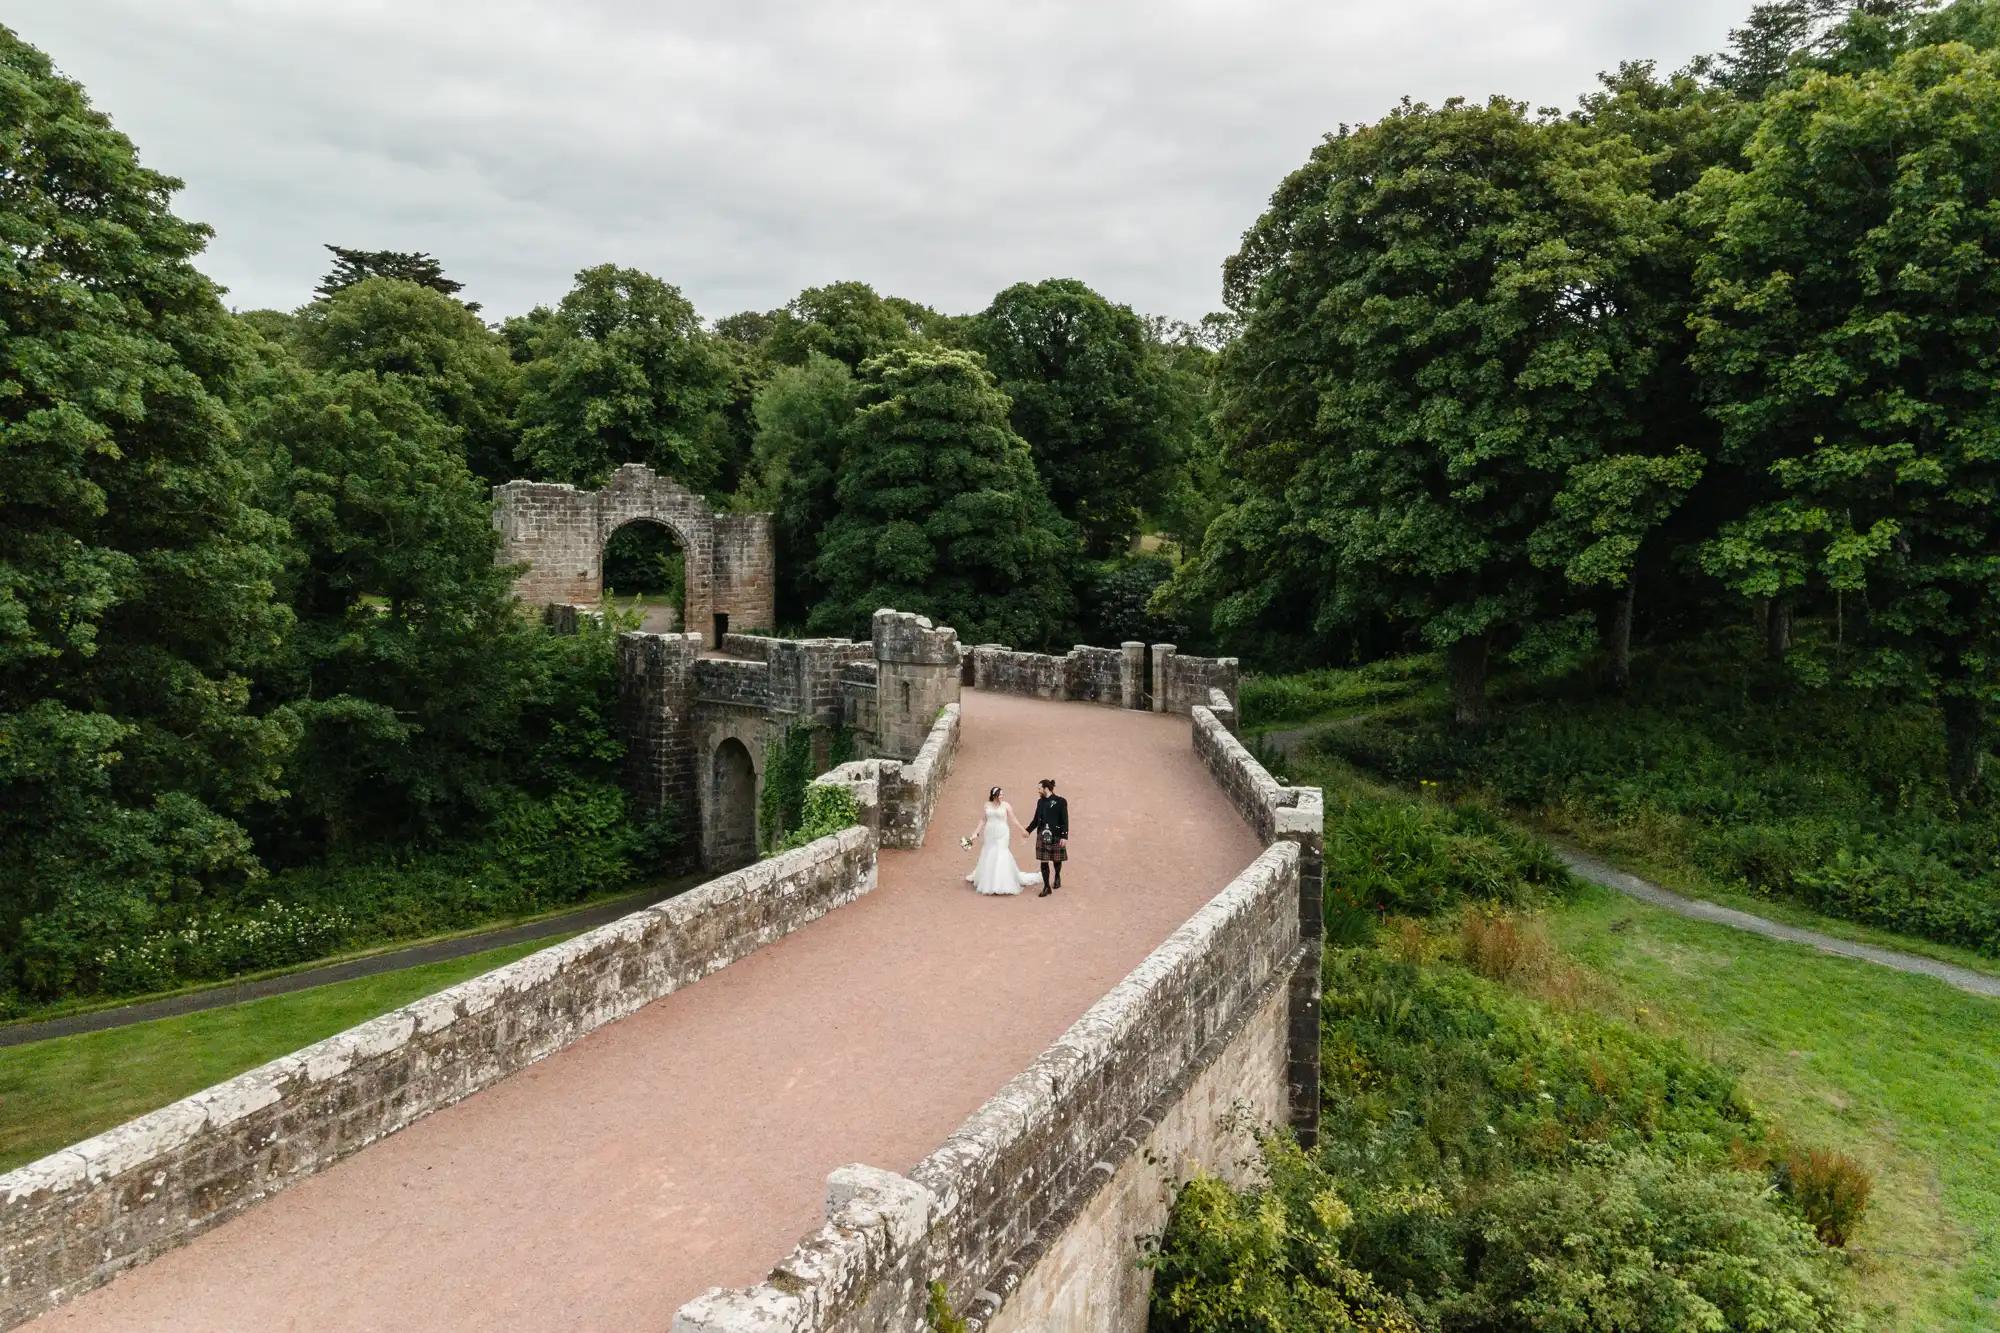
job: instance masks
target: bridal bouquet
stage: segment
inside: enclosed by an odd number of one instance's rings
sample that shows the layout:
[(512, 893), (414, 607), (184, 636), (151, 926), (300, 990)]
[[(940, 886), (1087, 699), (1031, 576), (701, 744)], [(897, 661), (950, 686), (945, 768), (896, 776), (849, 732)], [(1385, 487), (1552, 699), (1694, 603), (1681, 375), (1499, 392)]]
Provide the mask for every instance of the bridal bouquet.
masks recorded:
[(969, 850), (973, 847), (973, 838), (969, 836), (962, 836), (959, 841), (962, 849)]

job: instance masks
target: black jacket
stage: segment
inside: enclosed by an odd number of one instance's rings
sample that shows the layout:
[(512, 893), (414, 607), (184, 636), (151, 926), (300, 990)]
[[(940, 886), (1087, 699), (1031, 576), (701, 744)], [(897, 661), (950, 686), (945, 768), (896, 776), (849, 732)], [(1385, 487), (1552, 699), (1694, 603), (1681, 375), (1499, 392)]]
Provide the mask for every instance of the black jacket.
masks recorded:
[(1039, 797), (1032, 821), (1026, 826), (1030, 833), (1046, 828), (1060, 839), (1066, 839), (1069, 832), (1068, 812), (1066, 799), (1059, 795), (1048, 795)]

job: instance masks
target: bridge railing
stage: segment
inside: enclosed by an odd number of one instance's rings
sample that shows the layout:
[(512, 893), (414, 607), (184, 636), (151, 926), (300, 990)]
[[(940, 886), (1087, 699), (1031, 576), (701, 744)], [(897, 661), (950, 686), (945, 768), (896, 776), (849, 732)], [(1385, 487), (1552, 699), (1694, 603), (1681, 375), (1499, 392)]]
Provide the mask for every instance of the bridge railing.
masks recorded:
[[(804, 1241), (758, 1287), (711, 1291), (680, 1309), (672, 1333), (844, 1333), (921, 1327), (931, 1282), (944, 1282), (953, 1306), (984, 1320), (999, 1307), (1076, 1215), (1203, 1073), (1260, 1017), (1273, 1031), (1256, 1045), (1282, 1063), (1289, 983), (1302, 955), (1296, 911), (1299, 848), (1275, 843), (906, 1176), (864, 1166), (841, 1167), (828, 1180), (826, 1225)], [(1239, 1081), (1246, 1122), (1269, 1123), (1285, 1115), (1283, 1082), (1251, 1068)]]

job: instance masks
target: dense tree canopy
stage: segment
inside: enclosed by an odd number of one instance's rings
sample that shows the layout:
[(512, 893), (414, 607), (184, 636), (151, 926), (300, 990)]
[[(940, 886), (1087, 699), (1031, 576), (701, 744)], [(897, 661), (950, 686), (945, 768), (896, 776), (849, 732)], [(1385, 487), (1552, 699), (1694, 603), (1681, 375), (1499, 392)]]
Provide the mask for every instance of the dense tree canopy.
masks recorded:
[(828, 591), (811, 616), (813, 626), (834, 633), (865, 635), (872, 611), (885, 606), (915, 611), (956, 627), (965, 642), (998, 641), (1036, 648), (1056, 641), (1075, 615), (1070, 581), (1075, 538), (1048, 500), (1026, 446), (1008, 425), (1008, 402), (974, 354), (946, 349), (898, 349), (863, 363), (857, 384), (859, 409), (849, 428), (836, 487), (837, 513), (824, 532), (814, 570)]
[(1322, 627), (1379, 616), (1416, 625), (1426, 643), (1450, 650), (1462, 718), (1479, 721), (1487, 657), (1496, 646), (1526, 657), (1558, 657), (1584, 633), (1535, 543), (1572, 471), (1628, 449), (1642, 436), (1634, 391), (1651, 365), (1657, 331), (1628, 295), (1635, 260), (1663, 231), (1643, 159), (1624, 138), (1604, 140), (1497, 99), (1485, 104), (1405, 105), (1378, 124), (1331, 137), (1284, 183), (1226, 271), (1229, 294), (1245, 325), (1221, 359), (1218, 418), (1243, 494), (1212, 526), (1202, 559), (1185, 572), (1183, 591), (1224, 593), (1218, 623), (1247, 623), (1280, 600), (1297, 600)]
[(464, 459), (473, 472), (494, 485), (512, 478), (517, 470), (512, 419), (520, 376), (503, 340), (486, 327), (466, 306), (421, 284), (401, 279), (379, 277), (359, 281), (305, 307), (283, 330), (302, 361), (314, 369), (336, 373), (363, 371), (397, 378), (458, 432)]
[(1168, 468), (1177, 456), (1167, 366), (1157, 364), (1145, 327), (1129, 307), (1113, 305), (1080, 281), (1059, 279), (1013, 286), (1000, 293), (974, 323), (970, 335), (1011, 403), (1012, 427), (1028, 442), (1055, 505), (1080, 530), (1092, 554), (1105, 555), (1121, 550), (1140, 526), (1142, 510), (1157, 507), (1168, 486)]
[(1869, 617), (1867, 650), (1837, 664), (1855, 676), (1937, 690), (1951, 734), (1955, 788), (1966, 791), (1978, 770), (1982, 710), (2000, 684), (2000, 521), (2000, 414), (1994, 393), (2000, 334), (2000, 57), (1958, 45), (1915, 49), (1887, 69), (1850, 76), (1815, 75), (1773, 96), (1741, 172), (1717, 173), (1707, 184), (1717, 242), (1703, 265), (1699, 357), (1728, 455), (1773, 480), (1775, 492), (1725, 525), (1705, 549), (1705, 566), (1747, 596), (1784, 597), (1815, 588), (1853, 596)]
[[(383, 278), (416, 284), (448, 297), (454, 296), (463, 289), (463, 284), (446, 276), (440, 262), (430, 255), (422, 252), (372, 251), (348, 248), (329, 244), (324, 247), (335, 256), (335, 266), (315, 290), (319, 296), (330, 297), (350, 287), (373, 278)], [(476, 303), (467, 303), (464, 308), (475, 312), (480, 308)]]
[(543, 308), (509, 323), (508, 336), (523, 366), (519, 416), (519, 454), (537, 478), (598, 486), (619, 464), (641, 461), (700, 490), (717, 480), (723, 465), (715, 418), (729, 400), (729, 369), (718, 357), (693, 307), (675, 286), (635, 270), (604, 265), (579, 272), (575, 286), (553, 311)]
[(132, 145), (33, 49), (0, 28), (0, 319), (0, 782), (0, 945), (25, 959), (35, 985), (67, 985), (93, 933), (128, 929), (167, 902), (194, 897), (255, 871), (246, 839), (228, 816), (275, 795), (293, 730), (289, 718), (250, 711), (250, 676), (277, 652), (289, 628), (287, 610), (273, 597), (283, 526), (255, 504), (254, 481), (220, 392), (244, 345), (212, 286), (192, 265), (209, 234), (169, 211), (176, 181), (140, 167)]
[(800, 624), (825, 587), (813, 571), (818, 537), (837, 510), (835, 485), (841, 465), (842, 449), (857, 403), (852, 377), (846, 365), (814, 351), (802, 367), (778, 366), (755, 395), (754, 410), (757, 427), (755, 477), (745, 497), (754, 507), (771, 512), (777, 545), (779, 618), (783, 624)]

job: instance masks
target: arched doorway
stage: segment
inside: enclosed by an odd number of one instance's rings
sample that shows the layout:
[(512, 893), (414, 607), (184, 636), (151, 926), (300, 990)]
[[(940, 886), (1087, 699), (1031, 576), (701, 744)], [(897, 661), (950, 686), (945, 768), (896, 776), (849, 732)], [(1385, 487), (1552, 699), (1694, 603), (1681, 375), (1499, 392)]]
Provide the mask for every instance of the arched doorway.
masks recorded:
[(684, 546), (673, 530), (663, 523), (641, 519), (627, 522), (614, 531), (605, 546), (602, 559), (602, 579), (605, 595), (623, 610), (637, 610), (641, 618), (640, 629), (649, 633), (676, 633), (686, 628), (686, 560)]
[(721, 870), (755, 861), (757, 853), (757, 777), (751, 753), (740, 740), (729, 736), (716, 747), (709, 765), (703, 835), (707, 868)]

